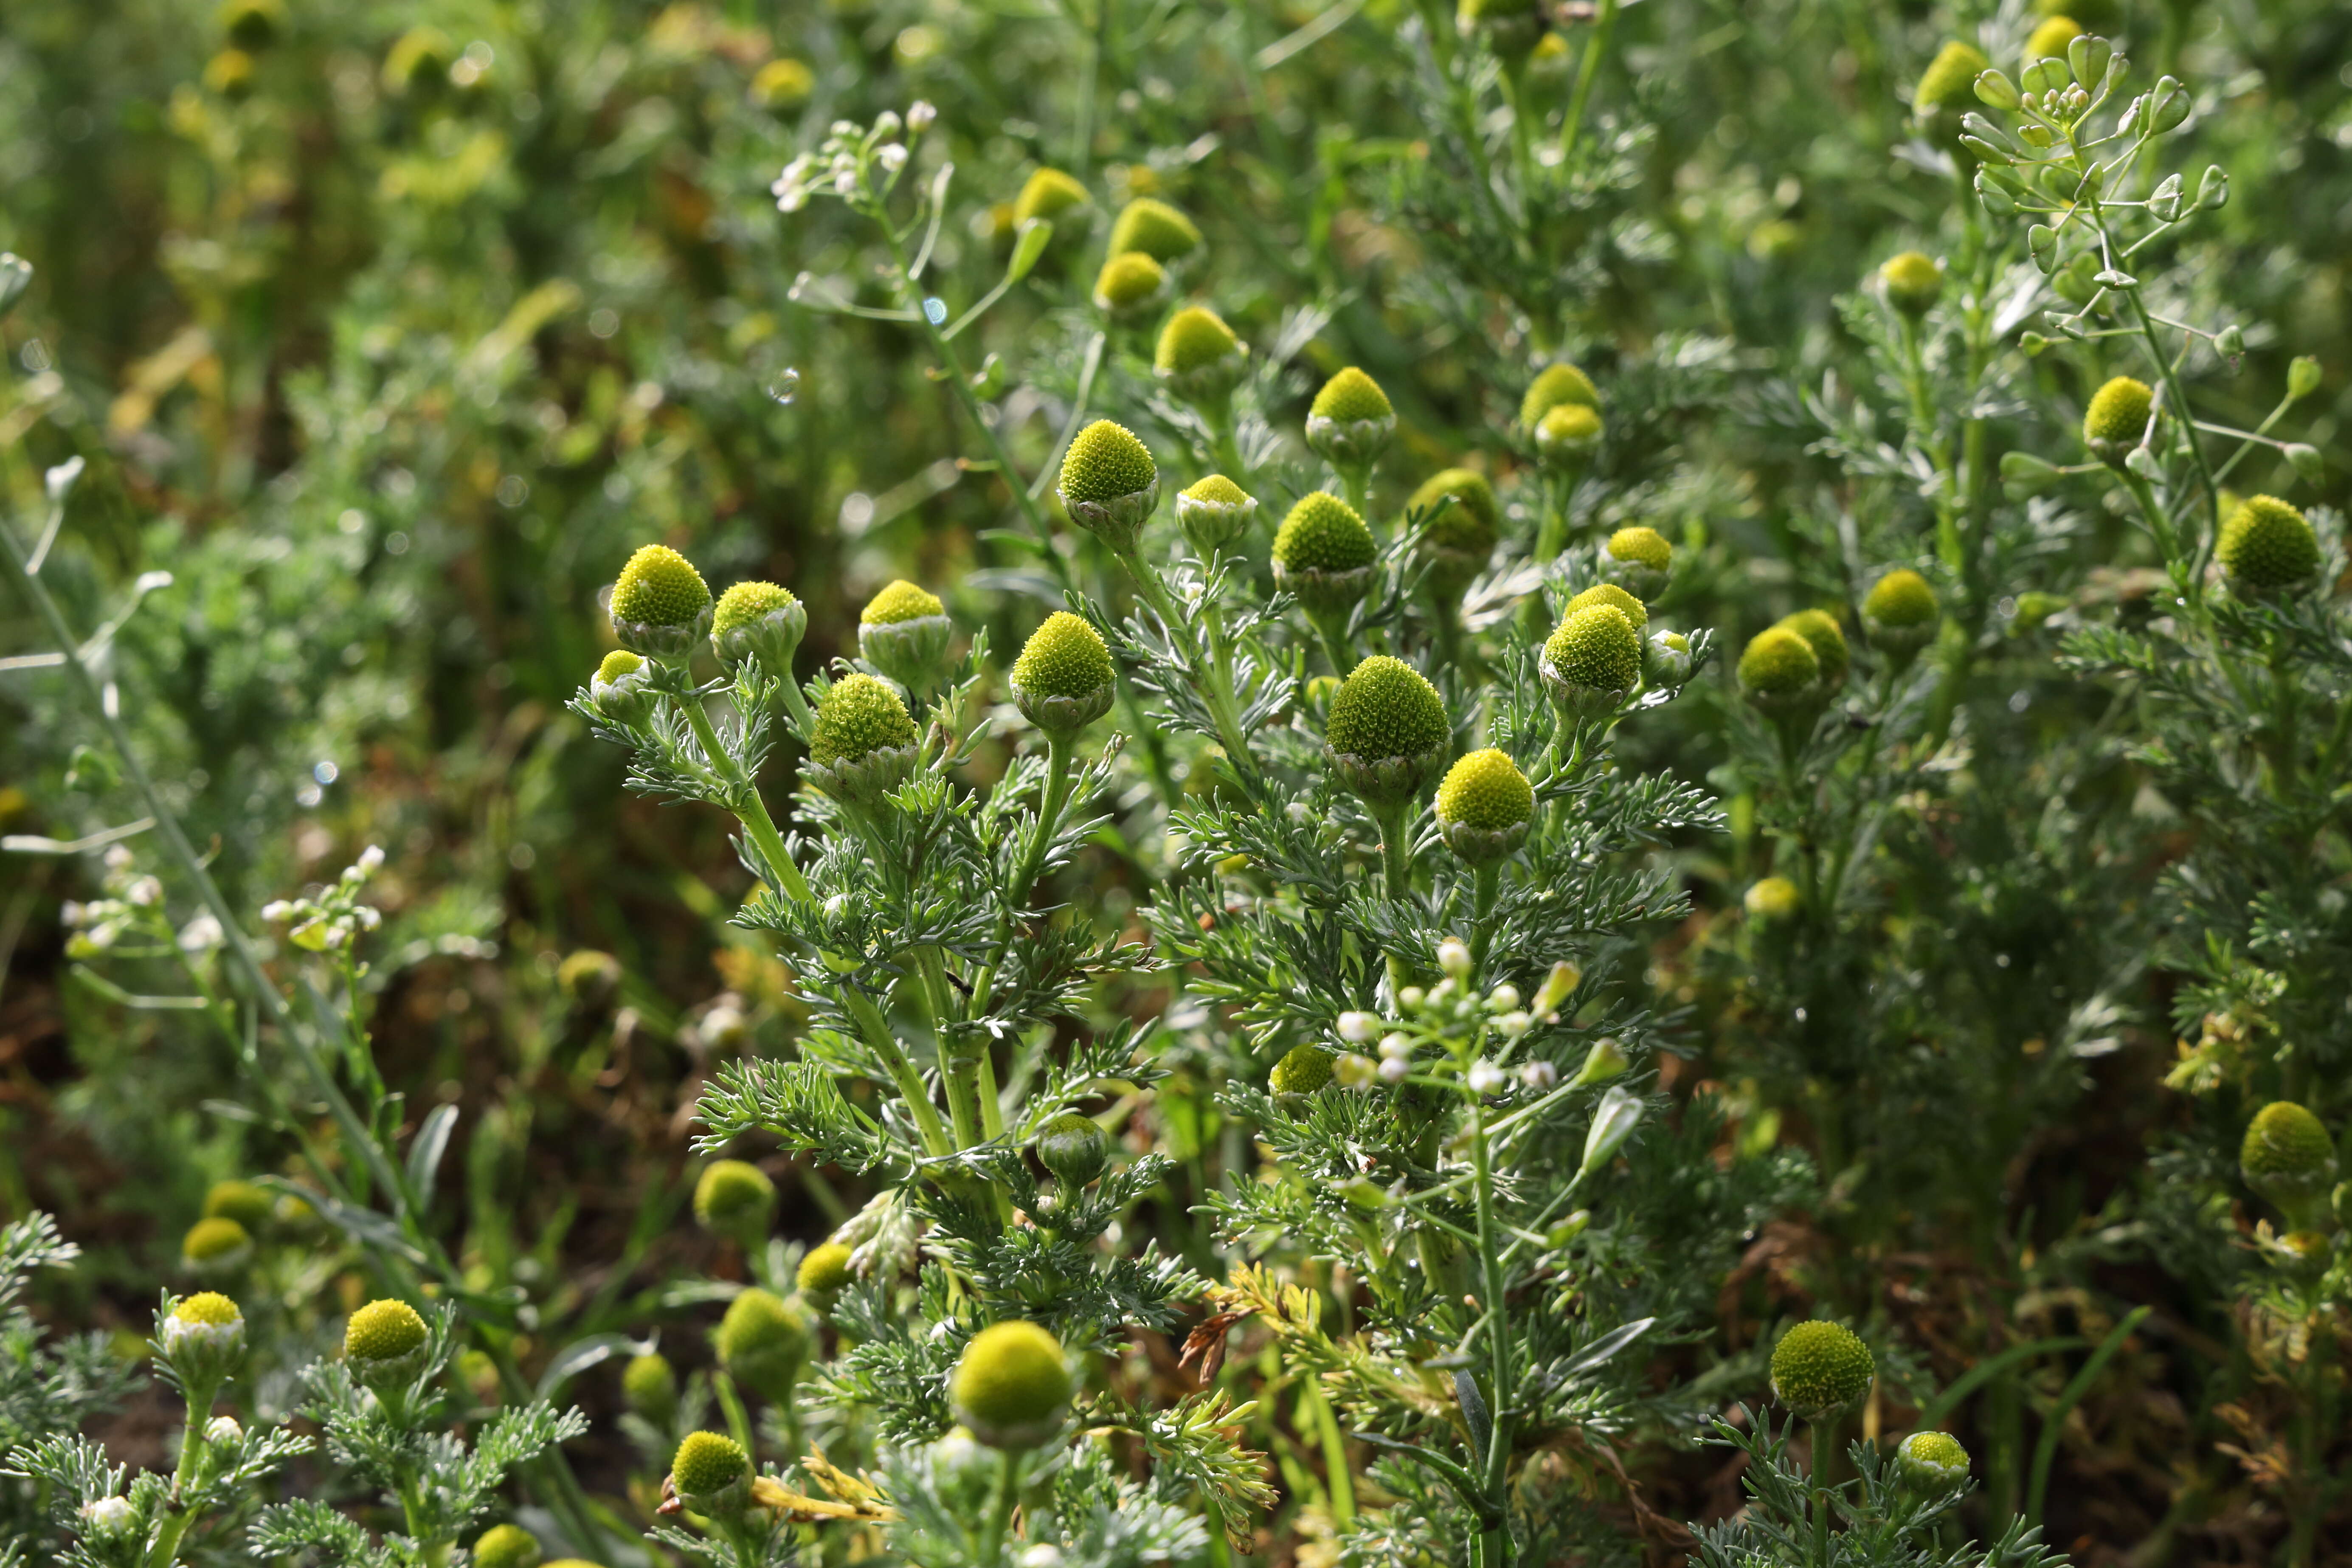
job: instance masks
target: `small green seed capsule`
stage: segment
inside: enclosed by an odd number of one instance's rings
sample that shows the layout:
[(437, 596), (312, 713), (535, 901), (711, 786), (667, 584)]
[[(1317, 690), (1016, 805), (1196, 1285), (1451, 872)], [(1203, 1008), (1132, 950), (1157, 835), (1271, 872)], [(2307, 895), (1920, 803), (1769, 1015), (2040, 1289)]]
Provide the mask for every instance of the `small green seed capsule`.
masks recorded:
[(1373, 378), (1358, 367), (1349, 366), (1336, 374), (1321, 387), (1311, 405), (1305, 433), (1308, 446), (1335, 467), (1344, 470), (1369, 468), (1390, 444), (1397, 425), (1391, 400)]
[(1936, 1496), (1955, 1490), (1966, 1483), (1969, 1475), (1969, 1458), (1964, 1447), (1949, 1434), (1938, 1431), (1920, 1431), (1907, 1436), (1898, 1448), (1895, 1467), (1899, 1479), (1922, 1494)]
[(2093, 455), (2111, 467), (2121, 468), (2127, 452), (2143, 442), (2153, 409), (2154, 391), (2147, 384), (2131, 377), (2119, 376), (2110, 379), (2095, 393), (2087, 407), (2084, 424), (2084, 440)]
[(776, 1195), (773, 1181), (755, 1165), (738, 1160), (718, 1160), (707, 1166), (697, 1182), (693, 1204), (696, 1218), (704, 1229), (750, 1247), (765, 1237), (774, 1209)]
[(1159, 472), (1151, 453), (1133, 433), (1107, 418), (1088, 425), (1072, 442), (1060, 468), (1058, 493), (1073, 521), (1097, 534), (1117, 552), (1132, 553), (1144, 523), (1156, 506), (1160, 489)]
[(1427, 679), (1402, 661), (1389, 656), (1374, 656), (1362, 660), (1341, 685), (1327, 720), (1325, 756), (1343, 784), (1372, 805), (1393, 806), (1417, 798), (1444, 765), (1453, 737), (1442, 698)]
[(1874, 1361), (1862, 1340), (1843, 1325), (1822, 1320), (1796, 1324), (1782, 1336), (1770, 1359), (1770, 1381), (1775, 1397), (1801, 1420), (1824, 1421), (1848, 1411), (1867, 1394), (1874, 1378)]
[(679, 658), (705, 636), (711, 622), (712, 599), (704, 579), (686, 558), (664, 545), (646, 545), (635, 551), (622, 569), (610, 598), (609, 614), (616, 637), (625, 649), (646, 658)]
[(1188, 256), (1203, 243), (1201, 230), (1191, 218), (1169, 204), (1147, 196), (1131, 202), (1121, 211), (1113, 224), (1108, 248), (1112, 256), (1139, 252), (1164, 265)]
[(1434, 807), (1442, 837), (1457, 856), (1473, 866), (1492, 864), (1508, 857), (1525, 841), (1535, 804), (1530, 782), (1506, 752), (1495, 747), (1467, 753), (1454, 763), (1439, 785)]
[(1052, 1438), (1062, 1427), (1076, 1386), (1059, 1342), (1045, 1330), (1033, 1323), (1014, 1321), (998, 1323), (980, 1331), (969, 1342), (952, 1377), (950, 1391), (953, 1413), (982, 1444), (1015, 1452), (1035, 1447)]
[(1108, 647), (1092, 625), (1071, 612), (1056, 611), (1029, 638), (1011, 672), (1010, 684), (1016, 703), (1025, 718), (1050, 735), (1071, 736), (1109, 710), (1115, 696), (1115, 672)]
[(1033, 1145), (1041, 1163), (1066, 1192), (1075, 1192), (1096, 1181), (1108, 1166), (1111, 1142), (1107, 1131), (1091, 1118), (1074, 1111), (1065, 1111), (1052, 1118), (1039, 1131)]
[(2322, 560), (2315, 531), (2300, 510), (2275, 497), (2258, 495), (2243, 500), (2225, 522), (2219, 536), (2215, 555), (2234, 592), (2248, 599), (2289, 594), (2308, 583), (2317, 573)]
[(1825, 697), (1820, 661), (1811, 644), (1802, 635), (1781, 625), (1762, 632), (1748, 644), (1738, 663), (1737, 676), (1744, 698), (1759, 710), (1776, 715), (1796, 714), (1819, 707)]

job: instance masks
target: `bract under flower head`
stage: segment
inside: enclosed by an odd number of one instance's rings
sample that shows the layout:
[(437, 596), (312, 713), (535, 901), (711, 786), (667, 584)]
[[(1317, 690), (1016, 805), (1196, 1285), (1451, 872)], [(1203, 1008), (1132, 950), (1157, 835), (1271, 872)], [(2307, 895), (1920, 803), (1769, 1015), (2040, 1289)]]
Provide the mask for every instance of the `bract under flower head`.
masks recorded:
[(1606, 578), (1643, 602), (1654, 597), (1665, 587), (1671, 574), (1674, 553), (1672, 545), (1656, 529), (1643, 525), (1631, 525), (1613, 531), (1605, 543), (1601, 563)]
[(714, 609), (710, 640), (716, 657), (731, 667), (753, 659), (770, 675), (790, 679), (793, 658), (806, 630), (806, 609), (788, 589), (771, 582), (749, 581), (732, 584), (719, 596)]

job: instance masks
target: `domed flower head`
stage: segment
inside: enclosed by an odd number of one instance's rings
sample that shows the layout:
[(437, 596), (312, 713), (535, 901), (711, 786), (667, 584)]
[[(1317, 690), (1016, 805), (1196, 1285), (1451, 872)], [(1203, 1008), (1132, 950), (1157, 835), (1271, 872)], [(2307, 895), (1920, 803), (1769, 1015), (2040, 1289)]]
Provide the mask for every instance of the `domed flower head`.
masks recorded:
[(838, 1241), (828, 1241), (810, 1249), (803, 1258), (795, 1273), (795, 1284), (800, 1293), (812, 1302), (826, 1309), (855, 1279), (852, 1247)]
[(1920, 574), (1906, 567), (1885, 574), (1865, 595), (1860, 614), (1864, 633), (1874, 647), (1906, 660), (1935, 637), (1940, 609), (1933, 589)]
[(648, 660), (626, 649), (614, 649), (605, 656), (589, 682), (588, 702), (604, 720), (618, 728), (631, 730), (644, 728), (656, 705), (656, 669)]
[(1860, 1338), (1843, 1325), (1822, 1320), (1796, 1324), (1782, 1336), (1770, 1359), (1770, 1382), (1775, 1397), (1798, 1418), (1812, 1422), (1828, 1420), (1853, 1407), (1867, 1394), (1874, 1378), (1874, 1361)]
[(1108, 419), (1093, 421), (1074, 438), (1063, 460), (1058, 481), (1059, 495), (1073, 521), (1097, 534), (1118, 553), (1132, 553), (1144, 523), (1157, 504), (1160, 484), (1156, 464), (1148, 447), (1130, 431)]
[(1688, 680), (1695, 666), (1695, 652), (1687, 637), (1681, 633), (1662, 627), (1651, 630), (1644, 641), (1643, 668), (1644, 679), (1652, 687), (1664, 689), (1677, 689)]
[(715, 655), (730, 668), (754, 659), (766, 673), (780, 679), (791, 679), (793, 657), (806, 632), (806, 609), (789, 590), (772, 583), (755, 581), (734, 584), (720, 595), (715, 606), (710, 638)]
[(2084, 27), (2069, 15), (2052, 15), (2041, 21), (2031, 33), (2023, 48), (2023, 58), (2028, 63), (2043, 58), (2064, 57), (2072, 41), (2084, 33)]
[(1136, 325), (1154, 314), (1164, 305), (1172, 288), (1161, 264), (1139, 250), (1111, 255), (1098, 272), (1092, 296), (1096, 307), (1116, 321)]
[(1606, 542), (1600, 563), (1606, 578), (1641, 601), (1652, 598), (1665, 587), (1671, 573), (1674, 552), (1671, 543), (1653, 527), (1635, 525), (1616, 530)]
[(1738, 665), (1737, 678), (1744, 698), (1759, 710), (1776, 716), (1799, 714), (1819, 707), (1825, 697), (1820, 661), (1811, 642), (1787, 626), (1776, 626), (1757, 636), (1748, 646)]
[(1838, 619), (1822, 609), (1806, 609), (1784, 617), (1778, 625), (1802, 637), (1811, 647), (1819, 667), (1819, 678), (1825, 693), (1843, 686), (1850, 668), (1850, 649)]
[(1417, 488), (1406, 503), (1406, 518), (1423, 518), (1428, 524), (1417, 545), (1417, 555), (1426, 565), (1428, 585), (1441, 600), (1454, 601), (1487, 564), (1498, 537), (1500, 509), (1487, 478), (1471, 469), (1456, 468), (1440, 471)]
[(622, 965), (612, 954), (597, 950), (581, 949), (567, 955), (558, 965), (556, 976), (558, 989), (565, 998), (582, 1006), (591, 1008), (600, 1007), (610, 1001), (623, 976)]
[(1090, 195), (1081, 182), (1061, 170), (1042, 166), (1028, 176), (1013, 205), (1012, 216), (1016, 226), (1035, 218), (1055, 223), (1057, 234), (1074, 223), (1064, 216), (1090, 205)]
[(411, 28), (395, 41), (386, 54), (382, 71), (382, 80), (388, 96), (401, 98), (413, 89), (430, 90), (447, 84), (449, 68), (457, 58), (457, 49), (447, 36), (436, 26), (421, 26)]
[(1034, 1146), (1041, 1163), (1066, 1192), (1074, 1193), (1097, 1179), (1108, 1166), (1110, 1152), (1110, 1136), (1094, 1119), (1074, 1111), (1063, 1111), (1048, 1121), (1036, 1136)]
[(669, 1478), (677, 1498), (689, 1510), (708, 1516), (725, 1517), (740, 1510), (749, 1494), (752, 1468), (745, 1450), (731, 1437), (709, 1430), (688, 1433), (675, 1452)]
[(1497, 862), (1514, 852), (1526, 838), (1535, 803), (1530, 783), (1506, 752), (1495, 747), (1467, 753), (1454, 763), (1439, 785), (1434, 808), (1442, 837), (1458, 857), (1475, 866)]
[(1956, 115), (1974, 103), (1974, 81), (1991, 63), (1979, 48), (1955, 39), (1945, 44), (1924, 72), (1916, 88), (1913, 105), (1916, 115), (1925, 121), (1946, 111)]
[(503, 1523), (492, 1527), (476, 1539), (468, 1557), (473, 1568), (541, 1568), (541, 1548), (534, 1536), (512, 1523)]
[(919, 692), (940, 678), (946, 665), (954, 626), (939, 597), (902, 579), (890, 582), (869, 601), (860, 614), (859, 649), (862, 658), (911, 692)]
[(1202, 244), (1202, 231), (1191, 218), (1169, 204), (1148, 196), (1128, 203), (1114, 222), (1108, 248), (1112, 256), (1139, 252), (1164, 265), (1186, 257)]
[(1257, 512), (1258, 501), (1225, 475), (1212, 474), (1178, 493), (1174, 507), (1176, 521), (1193, 548), (1204, 558), (1234, 543), (1247, 532)]
[(633, 1356), (624, 1370), (621, 1386), (628, 1406), (660, 1430), (668, 1428), (676, 1415), (678, 1399), (678, 1383), (674, 1367), (667, 1358), (654, 1352)]
[(612, 593), (608, 610), (615, 636), (626, 650), (649, 658), (682, 658), (705, 636), (711, 623), (712, 599), (703, 577), (682, 554), (663, 545), (646, 545), (635, 552), (622, 569)]
[(1906, 251), (1895, 256), (1879, 268), (1879, 279), (1889, 303), (1905, 316), (1916, 320), (1926, 315), (1938, 300), (1943, 284), (1943, 273), (1934, 259), (1918, 251)]
[(1059, 1342), (1047, 1331), (1033, 1323), (1019, 1321), (996, 1323), (971, 1337), (952, 1376), (950, 1390), (953, 1415), (982, 1444), (1003, 1450), (1024, 1450), (1043, 1445), (1060, 1430), (1076, 1387)]
[(2334, 1145), (2321, 1121), (2301, 1104), (2280, 1100), (2265, 1106), (2251, 1121), (2241, 1147), (2241, 1173), (2250, 1188), (2294, 1215), (2327, 1194), (2337, 1177)]
[(201, 79), (205, 86), (222, 99), (234, 102), (243, 101), (253, 91), (257, 68), (254, 56), (244, 49), (231, 47), (219, 49), (205, 64)]
[(2095, 394), (2087, 408), (2084, 424), (2084, 440), (2094, 456), (2112, 467), (2120, 468), (2130, 450), (2140, 444), (2147, 432), (2153, 405), (2154, 392), (2147, 384), (2125, 375), (2110, 379)]
[(1595, 408), (1577, 404), (1562, 404), (1549, 410), (1538, 421), (1533, 433), (1537, 451), (1546, 467), (1559, 472), (1580, 471), (1598, 449), (1605, 432), (1604, 423)]
[(1580, 604), (1572, 600), (1568, 613), (1542, 647), (1537, 665), (1555, 704), (1570, 716), (1588, 719), (1604, 717), (1617, 710), (1641, 679), (1643, 644), (1635, 622), (1612, 602), (1592, 600)]
[(817, 706), (810, 754), (803, 767), (812, 783), (835, 798), (850, 805), (870, 805), (907, 781), (917, 761), (918, 731), (898, 690), (874, 677), (855, 673), (831, 685)]
[(1268, 1075), (1268, 1089), (1277, 1101), (1290, 1108), (1297, 1108), (1306, 1098), (1330, 1084), (1334, 1072), (1335, 1054), (1314, 1044), (1302, 1044), (1293, 1048), (1276, 1061)]
[(1524, 61), (1545, 35), (1544, 16), (1536, 0), (1457, 0), (1456, 27), (1464, 37), (1482, 37), (1498, 58), (1512, 66)]
[(1157, 341), (1154, 361), (1155, 374), (1181, 396), (1196, 404), (1213, 403), (1228, 395), (1240, 380), (1246, 364), (1247, 350), (1222, 318), (1208, 309), (1195, 306), (1178, 310), (1163, 326)]
[(1562, 405), (1573, 405), (1598, 410), (1599, 399), (1596, 388), (1583, 371), (1570, 364), (1559, 363), (1547, 367), (1535, 377), (1524, 395), (1517, 419), (1523, 430), (1531, 437), (1546, 415)]
[(2308, 583), (2320, 569), (2320, 551), (2314, 529), (2300, 510), (2277, 498), (2259, 494), (2242, 502), (2224, 523), (2218, 539), (2216, 557), (2234, 592), (2248, 599), (2292, 593)]
[(1276, 586), (1297, 595), (1311, 616), (1344, 615), (1365, 595), (1370, 585), (1379, 552), (1369, 528), (1352, 507), (1334, 494), (1318, 490), (1300, 498), (1277, 531), (1271, 556)]
[(790, 57), (781, 57), (766, 63), (755, 73), (750, 86), (750, 100), (761, 109), (781, 115), (787, 114), (804, 106), (815, 89), (814, 74), (806, 63)]
[(200, 1220), (186, 1232), (183, 1239), (182, 1262), (193, 1273), (217, 1277), (234, 1274), (250, 1261), (254, 1249), (249, 1233), (237, 1222), (221, 1215)]
[(181, 1299), (159, 1319), (156, 1341), (163, 1357), (188, 1385), (216, 1384), (241, 1362), (247, 1346), (247, 1327), (238, 1306), (228, 1296), (206, 1290)]
[(814, 1340), (813, 1325), (801, 1308), (764, 1289), (751, 1287), (740, 1292), (730, 1304), (712, 1340), (720, 1363), (730, 1374), (776, 1404), (787, 1403)]
[(218, 26), (228, 43), (246, 51), (257, 51), (269, 46), (284, 30), (285, 14), (281, 0), (225, 0), (215, 14)]
[(712, 1162), (701, 1173), (695, 1189), (693, 1204), (697, 1222), (706, 1230), (751, 1247), (766, 1236), (776, 1201), (773, 1181), (757, 1167), (740, 1160), (723, 1159)]
[(1769, 924), (1776, 924), (1792, 918), (1801, 908), (1801, 897), (1795, 884), (1787, 878), (1775, 876), (1762, 879), (1750, 886), (1743, 899), (1743, 906), (1748, 918)]
[(343, 1343), (345, 1360), (352, 1375), (363, 1385), (381, 1391), (410, 1384), (424, 1371), (429, 1350), (430, 1332), (423, 1317), (408, 1303), (394, 1299), (382, 1299), (362, 1306), (348, 1319)]
[(1940, 1431), (1920, 1431), (1907, 1436), (1896, 1450), (1895, 1468), (1899, 1480), (1920, 1493), (1934, 1496), (1956, 1490), (1969, 1480), (1970, 1465), (1969, 1452), (1954, 1436)]
[(1115, 671), (1105, 642), (1090, 623), (1071, 612), (1058, 611), (1048, 616), (1028, 639), (1011, 673), (1010, 685), (1018, 708), (1035, 726), (1052, 735), (1071, 736), (1109, 710), (1115, 696)]
[(1360, 368), (1349, 365), (1330, 377), (1314, 398), (1304, 431), (1308, 446), (1336, 468), (1345, 470), (1363, 470), (1375, 462), (1395, 435), (1396, 420), (1391, 403), (1376, 381)]
[(1391, 656), (1374, 656), (1362, 660), (1342, 684), (1332, 702), (1327, 723), (1325, 754), (1342, 784), (1375, 807), (1398, 806), (1417, 798), (1444, 766), (1453, 739), (1443, 700), (1433, 685), (1418, 672)]
[(234, 1220), (251, 1233), (258, 1232), (269, 1224), (274, 1215), (274, 1199), (268, 1192), (251, 1182), (230, 1179), (215, 1183), (207, 1191), (203, 1206), (203, 1217), (221, 1217)]
[(1596, 605), (1616, 608), (1637, 629), (1646, 626), (1649, 617), (1647, 607), (1642, 601), (1615, 583), (1603, 583), (1585, 589), (1571, 597), (1564, 607), (1564, 616)]

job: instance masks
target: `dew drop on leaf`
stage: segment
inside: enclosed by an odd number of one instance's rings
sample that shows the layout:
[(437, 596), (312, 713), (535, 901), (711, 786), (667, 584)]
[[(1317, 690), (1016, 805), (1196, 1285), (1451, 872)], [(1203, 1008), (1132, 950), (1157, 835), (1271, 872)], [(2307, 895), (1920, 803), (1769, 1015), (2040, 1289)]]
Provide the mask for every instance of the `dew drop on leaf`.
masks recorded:
[(786, 368), (771, 379), (766, 388), (768, 395), (779, 405), (790, 405), (796, 398), (800, 384), (800, 374), (796, 368)]

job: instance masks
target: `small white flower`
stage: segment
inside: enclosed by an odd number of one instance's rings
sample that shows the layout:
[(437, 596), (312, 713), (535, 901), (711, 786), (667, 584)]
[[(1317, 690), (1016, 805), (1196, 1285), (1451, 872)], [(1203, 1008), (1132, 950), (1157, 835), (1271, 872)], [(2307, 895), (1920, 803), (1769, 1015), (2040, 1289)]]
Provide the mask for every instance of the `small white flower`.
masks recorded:
[(805, 207), (808, 200), (808, 192), (803, 188), (796, 187), (790, 192), (780, 195), (776, 205), (780, 211), (788, 214), (799, 212)]
[(134, 1523), (135, 1512), (129, 1500), (119, 1495), (103, 1498), (84, 1506), (80, 1511), (86, 1528), (89, 1532), (103, 1536), (112, 1536), (128, 1529)]
[(1379, 1052), (1384, 1059), (1400, 1060), (1411, 1058), (1413, 1049), (1413, 1044), (1410, 1037), (1401, 1032), (1393, 1032), (1383, 1037), (1379, 1044)]
[(852, 195), (856, 192), (858, 182), (855, 171), (837, 173), (833, 179), (834, 195), (845, 198)]
[(362, 851), (355, 867), (364, 874), (373, 874), (385, 863), (385, 853), (380, 846), (371, 844)]
[(1496, 986), (1488, 994), (1486, 1005), (1489, 1010), (1498, 1014), (1510, 1012), (1519, 1006), (1520, 995), (1516, 987), (1506, 984)]
[(1351, 1044), (1361, 1044), (1370, 1040), (1378, 1030), (1379, 1021), (1375, 1015), (1360, 1011), (1349, 1011), (1341, 1013), (1337, 1021), (1336, 1031), (1342, 1039)]
[(1526, 1063), (1520, 1069), (1521, 1079), (1527, 1088), (1539, 1093), (1548, 1091), (1557, 1085), (1559, 1074), (1555, 1065), (1548, 1061), (1536, 1060)]
[(294, 905), (288, 900), (278, 900), (266, 904), (260, 911), (262, 920), (273, 922), (283, 921), (291, 917), (294, 912)]
[(829, 128), (830, 135), (836, 138), (847, 137), (856, 134), (859, 129), (855, 122), (845, 119), (834, 121)]
[(1458, 938), (1449, 937), (1438, 943), (1436, 954), (1439, 966), (1452, 979), (1458, 983), (1466, 983), (1473, 963), (1469, 946)]
[(876, 151), (877, 161), (887, 171), (894, 174), (902, 169), (908, 161), (908, 152), (905, 145), (895, 142), (883, 144)]
[(1398, 1005), (1401, 1011), (1409, 1014), (1419, 1011), (1425, 1002), (1425, 994), (1421, 987), (1408, 986), (1398, 993)]
[(919, 136), (928, 130), (937, 118), (937, 111), (934, 106), (926, 100), (918, 100), (910, 105), (906, 117), (907, 127), (911, 133)]
[(1398, 1057), (1385, 1058), (1379, 1066), (1378, 1072), (1382, 1080), (1391, 1084), (1402, 1083), (1409, 1075), (1412, 1067), (1408, 1059)]
[(177, 939), (178, 947), (184, 952), (197, 953), (221, 946), (225, 939), (225, 933), (217, 920), (210, 912), (202, 912), (192, 919), (182, 928)]
[(873, 124), (873, 132), (876, 136), (884, 139), (897, 137), (903, 126), (903, 122), (899, 115), (894, 110), (885, 110)]
[(217, 1445), (235, 1444), (242, 1440), (243, 1430), (240, 1425), (233, 1416), (222, 1415), (212, 1419), (205, 1428), (205, 1438), (209, 1443)]
[(109, 847), (102, 858), (104, 864), (109, 870), (120, 871), (127, 868), (132, 862), (132, 854), (129, 848), (119, 844)]
[(161, 901), (162, 889), (159, 879), (150, 874), (131, 879), (125, 891), (125, 898), (132, 904), (142, 907), (151, 907)]
[(1522, 1009), (1504, 1014), (1496, 1020), (1496, 1027), (1508, 1038), (1516, 1040), (1526, 1034), (1532, 1025), (1532, 1016)]
[(1379, 1065), (1370, 1058), (1353, 1052), (1341, 1054), (1333, 1065), (1334, 1079), (1344, 1088), (1358, 1089), (1368, 1087), (1378, 1074)]
[(1505, 1070), (1490, 1061), (1482, 1058), (1473, 1064), (1467, 1074), (1467, 1081), (1473, 1092), (1481, 1096), (1489, 1096), (1500, 1091), (1507, 1081)]
[(371, 931), (378, 929), (381, 923), (381, 911), (372, 906), (356, 906), (352, 911), (361, 929)]
[(88, 912), (88, 906), (75, 900), (66, 900), (62, 906), (60, 915), (62, 922), (68, 928), (78, 927), (83, 923)]

